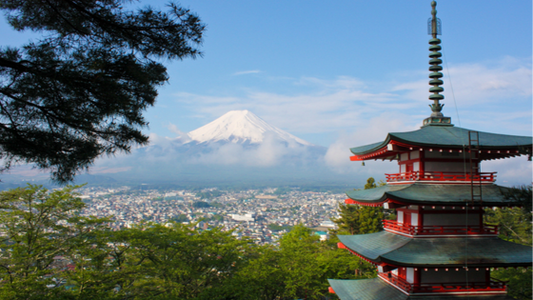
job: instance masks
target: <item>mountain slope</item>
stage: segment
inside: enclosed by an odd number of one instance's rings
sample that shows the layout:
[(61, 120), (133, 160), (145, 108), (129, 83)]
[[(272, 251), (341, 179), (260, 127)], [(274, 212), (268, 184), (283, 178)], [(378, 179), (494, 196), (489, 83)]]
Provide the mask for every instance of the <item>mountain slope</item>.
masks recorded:
[(191, 140), (201, 143), (217, 142), (221, 141), (225, 142), (258, 144), (264, 142), (266, 138), (273, 138), (278, 141), (283, 141), (290, 145), (295, 143), (306, 146), (312, 146), (312, 144), (278, 128), (270, 125), (254, 114), (247, 110), (236, 110), (227, 113), (215, 120), (197, 129), (192, 131), (188, 134)]

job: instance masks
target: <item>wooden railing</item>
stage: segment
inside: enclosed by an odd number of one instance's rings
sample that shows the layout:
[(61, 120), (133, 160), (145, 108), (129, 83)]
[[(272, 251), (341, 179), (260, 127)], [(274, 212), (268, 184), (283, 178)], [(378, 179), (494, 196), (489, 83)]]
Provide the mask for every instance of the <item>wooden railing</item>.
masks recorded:
[(404, 279), (390, 272), (386, 273), (379, 273), (378, 276), (384, 280), (393, 284), (399, 288), (407, 292), (412, 292), (414, 287), (414, 285), (408, 282)]
[(394, 220), (383, 220), (383, 225), (384, 229), (389, 229), (398, 232), (405, 233), (409, 235), (468, 235), (481, 234), (498, 235), (498, 226), (485, 224), (483, 226), (461, 225), (448, 225), (444, 226), (430, 225), (417, 226), (400, 223)]
[(413, 171), (415, 172), (395, 173), (389, 174), (385, 174), (387, 182), (415, 181), (462, 181), (469, 182), (473, 180), (477, 182), (494, 182), (496, 177), (496, 172), (482, 172), (472, 175), (463, 173), (455, 172), (425, 172)]
[(469, 283), (461, 282), (433, 283), (426, 283), (413, 286), (413, 293), (426, 293), (431, 292), (435, 293), (458, 292), (470, 292), (474, 291), (478, 292), (483, 291), (506, 291), (506, 285), (501, 282), (490, 281), (488, 282), (467, 282)]
[(388, 282), (409, 293), (438, 293), (461, 292), (484, 291), (492, 292), (499, 291), (506, 291), (506, 284), (502, 282), (491, 281), (487, 282), (457, 282), (435, 283), (429, 283), (415, 284), (407, 282), (406, 280), (392, 273), (388, 272), (389, 273), (382, 273), (378, 274), (379, 277)]

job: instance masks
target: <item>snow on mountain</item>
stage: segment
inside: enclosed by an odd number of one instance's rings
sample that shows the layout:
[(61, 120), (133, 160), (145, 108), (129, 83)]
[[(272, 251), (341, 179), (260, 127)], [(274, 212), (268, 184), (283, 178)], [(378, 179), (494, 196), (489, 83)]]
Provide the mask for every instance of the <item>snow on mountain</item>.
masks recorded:
[(217, 119), (199, 128), (188, 133), (190, 139), (199, 143), (224, 141), (223, 142), (243, 143), (258, 144), (264, 142), (266, 137), (272, 137), (279, 141), (286, 142), (290, 145), (295, 143), (307, 146), (313, 146), (312, 144), (278, 128), (270, 125), (260, 118), (248, 110), (237, 110), (230, 111)]

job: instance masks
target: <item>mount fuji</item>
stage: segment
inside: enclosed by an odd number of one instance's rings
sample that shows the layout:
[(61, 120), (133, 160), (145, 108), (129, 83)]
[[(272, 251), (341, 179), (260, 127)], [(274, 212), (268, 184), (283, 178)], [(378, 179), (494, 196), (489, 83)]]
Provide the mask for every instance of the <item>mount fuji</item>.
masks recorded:
[(276, 127), (272, 126), (248, 110), (235, 110), (227, 113), (215, 120), (199, 128), (188, 133), (188, 137), (193, 141), (200, 143), (205, 143), (228, 142), (242, 144), (261, 144), (268, 138), (273, 138), (278, 141), (286, 143), (289, 146), (315, 146), (310, 143)]
[[(325, 163), (327, 148), (312, 144), (287, 132), (269, 124), (251, 112), (246, 110), (228, 112), (217, 119), (195, 130), (175, 138), (168, 138), (150, 135), (150, 145), (133, 150), (130, 154), (120, 154), (114, 157), (105, 157), (98, 160), (90, 169), (88, 175), (81, 176), (78, 183), (93, 182), (100, 177), (99, 185), (105, 182), (112, 184), (164, 184), (188, 186), (252, 186), (301, 185), (345, 182), (347, 177), (332, 173)], [(2, 177), (3, 181), (7, 181), (8, 177)]]
[[(324, 174), (324, 157), (328, 149), (310, 143), (268, 123), (248, 110), (230, 111), (213, 121), (188, 133), (183, 133), (180, 137), (174, 138), (151, 137), (151, 145), (133, 151), (128, 155), (105, 160), (106, 170), (123, 170), (125, 166), (129, 167), (128, 171), (114, 172), (106, 172), (109, 176), (135, 181), (151, 182), (163, 180), (167, 181), (206, 184), (222, 183), (227, 184), (234, 182), (263, 183), (276, 181), (284, 183), (290, 178), (301, 179), (318, 174)], [(103, 165), (98, 163), (94, 169)]]

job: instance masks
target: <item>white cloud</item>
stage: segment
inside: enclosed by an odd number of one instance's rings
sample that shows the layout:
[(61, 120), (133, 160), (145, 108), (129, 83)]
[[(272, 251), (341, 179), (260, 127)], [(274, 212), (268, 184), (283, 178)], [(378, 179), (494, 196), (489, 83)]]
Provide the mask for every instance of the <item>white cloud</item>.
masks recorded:
[(233, 73), (234, 76), (250, 74), (255, 74), (260, 73), (260, 70), (249, 70), (245, 71), (242, 71)]
[(188, 164), (219, 165), (236, 165), (260, 167), (266, 167), (275, 166), (286, 163), (288, 159), (296, 157), (300, 158), (299, 164), (305, 164), (306, 154), (307, 151), (305, 147), (296, 145), (288, 145), (276, 139), (271, 135), (267, 133), (262, 143), (258, 145), (245, 145), (230, 143), (217, 146), (216, 144), (211, 146), (211, 151), (207, 152), (199, 153), (186, 159)]
[[(187, 133), (180, 130), (179, 129), (175, 124), (169, 123), (166, 127), (172, 132), (176, 134), (176, 138), (180, 138), (181, 140), (185, 142), (190, 140), (190, 138), (188, 134)], [(156, 136), (153, 137), (156, 138)]]
[(532, 162), (528, 160), (526, 156), (518, 157), (507, 159), (488, 161), (482, 163), (482, 172), (497, 172), (497, 184), (507, 186), (530, 185), (532, 184)]
[[(337, 140), (329, 147), (325, 157), (326, 164), (332, 169), (340, 173), (354, 172), (354, 164), (362, 164), (359, 162), (353, 162), (349, 161), (349, 157), (353, 155), (349, 149), (355, 147), (369, 144), (384, 141), (387, 135), (391, 131), (398, 132), (416, 130), (417, 126), (409, 126), (403, 121), (409, 117), (402, 114), (383, 113), (371, 119), (365, 124), (356, 128), (351, 132), (341, 134)], [(397, 167), (392, 167), (388, 172)]]
[[(521, 60), (509, 57), (495, 62), (481, 63), (449, 64), (449, 69), (442, 70), (445, 92), (443, 93), (446, 97), (444, 101), (450, 108), (453, 104), (454, 95), (459, 106), (466, 107), (500, 101), (507, 101), (518, 98), (529, 97), (532, 95), (532, 82), (531, 59)], [(405, 98), (415, 101), (427, 101), (429, 104), (428, 95), (428, 85), (429, 79), (420, 79), (415, 81), (399, 83), (392, 88), (392, 91), (403, 92)], [(427, 78), (426, 73), (423, 77)]]

